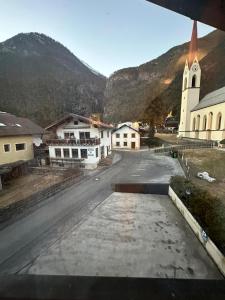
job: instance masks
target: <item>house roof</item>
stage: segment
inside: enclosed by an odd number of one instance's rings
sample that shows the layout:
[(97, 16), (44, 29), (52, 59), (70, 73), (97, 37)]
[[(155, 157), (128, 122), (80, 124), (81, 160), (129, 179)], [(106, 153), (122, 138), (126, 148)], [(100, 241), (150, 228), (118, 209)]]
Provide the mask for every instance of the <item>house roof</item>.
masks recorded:
[(26, 118), (24, 118), (18, 117), (9, 113), (4, 112), (0, 112), (0, 136), (8, 136), (29, 135), (38, 135), (43, 134), (44, 130), (41, 127), (30, 120)]
[(85, 123), (94, 125), (96, 127), (100, 128), (113, 129), (113, 126), (102, 122), (100, 121), (93, 120), (92, 118), (89, 118), (75, 114), (71, 113), (69, 113), (60, 119), (54, 122), (45, 128), (46, 130), (50, 130), (54, 128), (55, 127), (57, 127), (62, 124), (66, 122), (65, 121), (73, 119), (76, 120), (80, 121)]
[(113, 132), (113, 133), (117, 131), (118, 131), (124, 127), (128, 127), (130, 129), (140, 134), (141, 133), (137, 130), (125, 124), (121, 126), (122, 127), (116, 128)]
[(200, 110), (201, 109), (215, 105), (225, 102), (225, 87), (223, 87), (208, 94), (196, 105), (192, 111)]

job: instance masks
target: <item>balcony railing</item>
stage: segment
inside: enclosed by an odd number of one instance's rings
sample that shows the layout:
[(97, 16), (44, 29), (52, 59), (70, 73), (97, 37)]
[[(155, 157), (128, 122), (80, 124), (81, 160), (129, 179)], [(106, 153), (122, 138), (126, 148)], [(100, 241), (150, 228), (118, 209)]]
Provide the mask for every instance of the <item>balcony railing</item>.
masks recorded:
[(100, 145), (100, 139), (98, 138), (92, 138), (88, 139), (55, 139), (47, 140), (46, 143), (48, 145), (55, 146), (91, 146)]

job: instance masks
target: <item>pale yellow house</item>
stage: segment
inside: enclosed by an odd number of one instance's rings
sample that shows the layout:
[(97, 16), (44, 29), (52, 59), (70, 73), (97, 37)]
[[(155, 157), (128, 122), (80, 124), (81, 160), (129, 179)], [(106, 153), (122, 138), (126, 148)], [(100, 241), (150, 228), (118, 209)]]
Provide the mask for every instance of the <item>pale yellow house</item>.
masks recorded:
[(194, 22), (189, 54), (188, 58), (185, 65), (183, 76), (181, 107), (179, 130), (179, 137), (204, 140), (220, 141), (225, 139), (225, 86), (208, 94), (204, 98), (200, 100), (200, 93), (201, 71), (200, 65), (198, 61), (197, 36), (197, 22)]
[[(43, 129), (28, 119), (24, 118), (17, 117), (11, 114), (3, 112), (0, 112), (0, 176), (7, 176), (12, 172), (20, 172), (20, 168), (23, 168), (25, 163), (33, 159), (34, 158), (33, 143), (40, 143), (41, 138), (43, 133)], [(1, 183), (0, 186), (1, 189)]]

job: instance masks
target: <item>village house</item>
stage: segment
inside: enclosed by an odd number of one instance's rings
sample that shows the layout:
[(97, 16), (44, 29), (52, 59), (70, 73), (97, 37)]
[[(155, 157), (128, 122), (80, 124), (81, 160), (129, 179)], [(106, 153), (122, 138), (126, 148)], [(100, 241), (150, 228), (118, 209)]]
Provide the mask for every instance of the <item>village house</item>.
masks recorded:
[(34, 155), (33, 144), (39, 146), (42, 140), (43, 129), (39, 126), (33, 122), (28, 119), (18, 117), (9, 113), (4, 112), (0, 112), (0, 189), (3, 187), (1, 182), (11, 177), (15, 177), (24, 174), (26, 171), (28, 162), (34, 159)]
[(189, 55), (185, 65), (183, 76), (181, 107), (179, 131), (179, 137), (204, 140), (220, 141), (225, 139), (225, 86), (208, 94), (200, 100), (201, 68), (198, 59), (197, 36), (197, 22), (194, 21), (192, 36), (190, 46)]
[(112, 147), (118, 149), (131, 149), (136, 150), (140, 149), (140, 134), (138, 130), (132, 127), (127, 125), (128, 124), (123, 124), (123, 125), (114, 130), (112, 134)]
[(90, 169), (96, 168), (100, 160), (107, 157), (111, 152), (111, 132), (113, 127), (100, 121), (75, 114), (69, 113), (64, 117), (50, 125), (46, 129), (46, 131), (50, 131), (54, 134), (54, 138), (47, 140), (46, 142), (49, 148), (49, 154), (51, 165), (55, 165), (69, 167), (81, 166)]

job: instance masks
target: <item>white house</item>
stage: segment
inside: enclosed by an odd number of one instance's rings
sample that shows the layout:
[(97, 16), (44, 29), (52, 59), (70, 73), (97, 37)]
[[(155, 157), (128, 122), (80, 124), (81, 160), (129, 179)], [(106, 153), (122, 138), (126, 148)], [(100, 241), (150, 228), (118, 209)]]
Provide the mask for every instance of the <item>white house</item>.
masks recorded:
[(140, 149), (140, 135), (139, 131), (125, 124), (125, 125), (122, 126), (113, 131), (112, 136), (112, 147), (114, 148), (121, 149), (119, 148), (128, 149), (132, 149), (136, 150)]
[(49, 147), (49, 153), (51, 164), (54, 164), (72, 167), (78, 163), (88, 169), (96, 168), (99, 161), (103, 158), (107, 157), (111, 152), (111, 132), (113, 128), (112, 126), (93, 119), (70, 113), (61, 119), (48, 126), (45, 130), (54, 132), (56, 138), (45, 141)]

